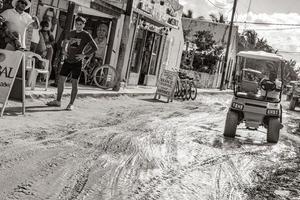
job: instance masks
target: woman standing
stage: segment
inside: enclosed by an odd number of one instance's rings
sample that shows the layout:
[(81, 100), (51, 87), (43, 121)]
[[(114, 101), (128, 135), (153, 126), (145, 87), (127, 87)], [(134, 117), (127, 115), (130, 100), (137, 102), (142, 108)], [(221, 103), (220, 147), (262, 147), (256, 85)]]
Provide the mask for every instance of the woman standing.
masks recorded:
[(44, 58), (48, 60), (49, 60), (49, 73), (51, 76), (52, 67), (52, 63), (51, 63), (53, 55), (53, 50), (54, 38), (50, 31), (50, 25), (48, 21), (42, 21), (40, 24), (41, 28), (40, 33), (40, 40), (37, 49), (37, 53), (41, 55)]

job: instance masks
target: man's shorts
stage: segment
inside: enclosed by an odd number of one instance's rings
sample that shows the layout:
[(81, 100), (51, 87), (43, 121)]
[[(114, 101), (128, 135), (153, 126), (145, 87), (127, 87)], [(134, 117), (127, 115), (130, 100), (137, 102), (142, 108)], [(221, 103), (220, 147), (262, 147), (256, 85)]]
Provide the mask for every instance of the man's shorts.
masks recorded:
[(81, 73), (82, 63), (81, 61), (76, 63), (69, 63), (65, 61), (63, 65), (62, 66), (60, 73), (61, 76), (65, 76), (67, 77), (71, 72), (72, 78), (73, 79), (79, 79)]

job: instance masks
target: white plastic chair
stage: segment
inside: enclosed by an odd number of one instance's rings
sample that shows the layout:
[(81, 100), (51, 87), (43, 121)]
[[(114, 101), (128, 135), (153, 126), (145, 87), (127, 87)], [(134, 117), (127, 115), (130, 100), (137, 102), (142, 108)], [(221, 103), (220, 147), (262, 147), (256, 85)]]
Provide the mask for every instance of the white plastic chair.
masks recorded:
[[(46, 76), (45, 86), (45, 90), (47, 90), (48, 86), (49, 72), (49, 60), (45, 59), (44, 59), (39, 55), (35, 53), (31, 52), (25, 52), (26, 60), (26, 70), (29, 71), (28, 84), (30, 87), (31, 85), (31, 90), (34, 90), (36, 83), (36, 81), (38, 74), (45, 74)], [(42, 69), (38, 69), (34, 66), (36, 66), (35, 58), (36, 58), (40, 61), (41, 61), (44, 68)]]
[(27, 73), (28, 71), (27, 78), (27, 86), (31, 86), (31, 84), (33, 80), (33, 71), (35, 67), (35, 60), (33, 56), (34, 56), (34, 53), (32, 52), (26, 52), (25, 55), (25, 69)]

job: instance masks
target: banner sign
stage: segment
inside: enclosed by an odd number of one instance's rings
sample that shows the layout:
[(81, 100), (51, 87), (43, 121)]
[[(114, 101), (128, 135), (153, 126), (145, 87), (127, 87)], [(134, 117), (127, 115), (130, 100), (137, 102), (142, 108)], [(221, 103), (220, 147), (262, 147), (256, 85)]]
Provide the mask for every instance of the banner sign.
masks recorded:
[(158, 96), (164, 96), (168, 98), (168, 103), (170, 99), (172, 102), (174, 95), (174, 91), (178, 75), (177, 72), (166, 70), (164, 70), (161, 74), (158, 80), (156, 93), (154, 98), (156, 98)]
[(17, 72), (18, 72), (21, 61), (23, 57), (23, 52), (19, 51), (11, 51), (0, 49), (0, 101), (3, 105), (1, 112), (1, 117), (3, 114), (3, 112), (10, 93), (14, 83), (16, 76)]

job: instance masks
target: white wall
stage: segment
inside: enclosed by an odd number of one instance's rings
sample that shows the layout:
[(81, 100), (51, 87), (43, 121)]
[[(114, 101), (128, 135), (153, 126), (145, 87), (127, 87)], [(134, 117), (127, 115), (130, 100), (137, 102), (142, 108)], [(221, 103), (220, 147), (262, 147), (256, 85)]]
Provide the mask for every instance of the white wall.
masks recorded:
[(181, 59), (184, 43), (183, 32), (181, 22), (180, 20), (179, 25), (179, 29), (177, 29), (173, 28), (169, 33), (166, 40), (166, 44), (163, 57), (162, 65), (162, 69), (174, 70), (173, 69), (179, 70)]

